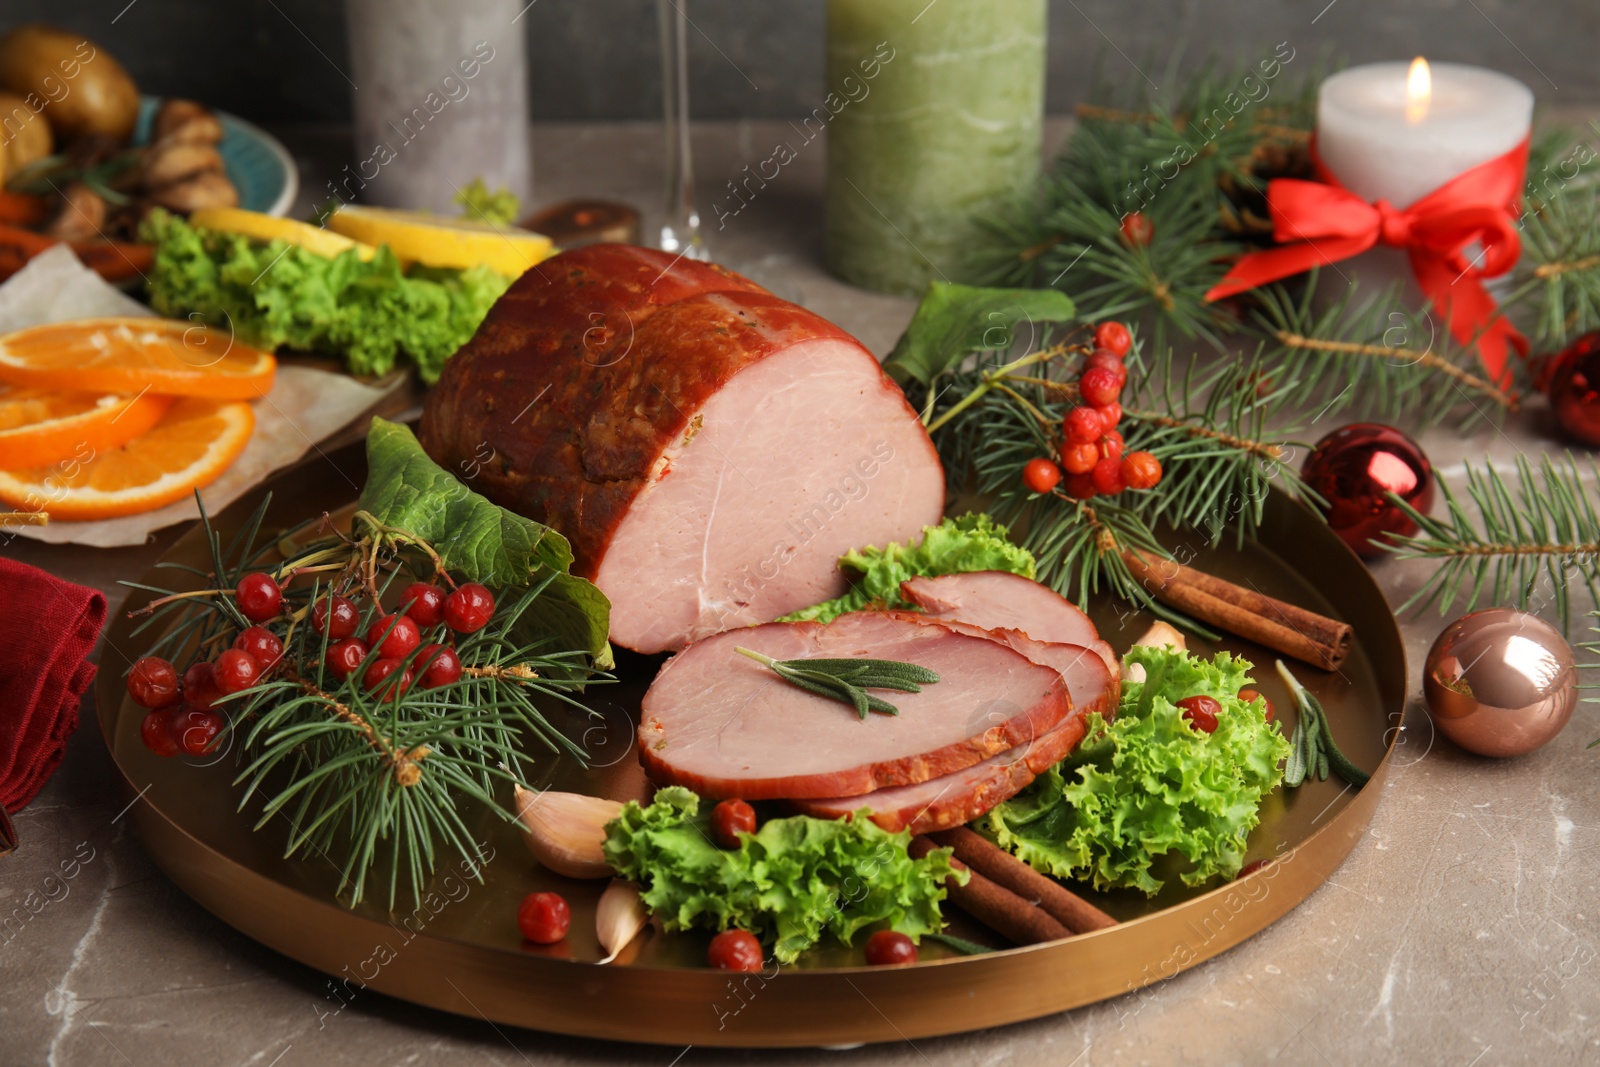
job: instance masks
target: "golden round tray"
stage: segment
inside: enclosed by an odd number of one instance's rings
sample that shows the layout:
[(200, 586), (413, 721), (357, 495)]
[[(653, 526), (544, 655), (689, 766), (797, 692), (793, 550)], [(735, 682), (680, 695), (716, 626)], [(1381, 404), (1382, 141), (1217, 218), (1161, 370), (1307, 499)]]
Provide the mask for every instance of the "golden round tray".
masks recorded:
[[(1362, 563), (1316, 518), (1285, 496), (1272, 494), (1259, 542), (1197, 550), (1197, 567), (1352, 622), (1357, 644), (1339, 674), (1294, 664), (1297, 676), (1321, 698), (1338, 741), (1355, 763), (1375, 770), (1368, 786), (1354, 791), (1335, 777), (1267, 797), (1247, 858), (1277, 861), (1238, 882), (1190, 891), (1173, 879), (1158, 897), (1078, 890), (1123, 921), (1115, 927), (1057, 942), (964, 957), (925, 941), (920, 964), (877, 969), (861, 965), (859, 951), (824, 947), (774, 975), (731, 975), (704, 967), (705, 936), (647, 931), (612, 964), (600, 966), (592, 912), (604, 883), (568, 880), (536, 865), (515, 828), (485, 813), (475, 827), (494, 851), (480, 885), (445, 858), (421, 906), (388, 913), (378, 891), (353, 910), (333, 898), (338, 871), (326, 857), (283, 859), (286, 821), (252, 831), (258, 810), (238, 811), (234, 757), (219, 753), (200, 761), (156, 758), (138, 738), (142, 711), (127, 699), (119, 671), (101, 671), (98, 694), (102, 732), (124, 779), (133, 828), (161, 870), (201, 905), (245, 934), (328, 975), (323, 1012), (338, 1013), (369, 989), (466, 1016), (580, 1036), (641, 1042), (752, 1047), (815, 1046), (899, 1040), (985, 1028), (1062, 1011), (1160, 982), (1247, 939), (1305, 900), (1331, 875), (1363, 834), (1385, 783), (1402, 713), (1406, 675), (1403, 646), (1392, 612)], [(648, 791), (632, 748), (636, 709), (656, 661), (623, 660), (620, 684), (592, 687), (587, 700), (601, 717), (571, 716), (565, 727), (595, 757), (587, 772), (546, 758), (544, 785), (628, 799)], [(226, 543), (268, 488), (275, 493), (264, 530), (287, 528), (310, 516), (347, 507), (366, 470), (359, 444), (289, 471), (212, 519)], [(514, 919), (519, 900), (535, 889), (558, 889), (573, 906), (571, 934), (562, 944), (540, 948), (522, 941)], [(1292, 703), (1265, 649), (1229, 638), (1219, 645), (1253, 660), (1258, 686), (1292, 724)], [(1148, 619), (1122, 618), (1108, 601), (1094, 613), (1104, 636), (1120, 649), (1132, 642)], [(132, 656), (148, 645), (123, 611), (108, 626), (107, 641)], [(167, 560), (204, 566), (204, 541), (198, 526), (175, 544)], [(998, 945), (987, 932), (956, 913), (951, 932)], [(160, 568), (143, 581), (172, 588), (187, 572)], [(136, 590), (124, 607), (139, 608), (150, 595)]]

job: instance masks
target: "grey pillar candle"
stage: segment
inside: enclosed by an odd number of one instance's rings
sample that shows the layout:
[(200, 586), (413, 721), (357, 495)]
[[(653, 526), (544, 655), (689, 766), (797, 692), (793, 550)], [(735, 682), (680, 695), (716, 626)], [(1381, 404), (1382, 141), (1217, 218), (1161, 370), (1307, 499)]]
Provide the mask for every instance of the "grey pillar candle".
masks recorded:
[(460, 211), (451, 199), (474, 178), (481, 177), (491, 189), (508, 188), (526, 202), (532, 193), (524, 13), (527, 0), (346, 0), (355, 137), (353, 158), (329, 184), (327, 192), (341, 200), (450, 213)]

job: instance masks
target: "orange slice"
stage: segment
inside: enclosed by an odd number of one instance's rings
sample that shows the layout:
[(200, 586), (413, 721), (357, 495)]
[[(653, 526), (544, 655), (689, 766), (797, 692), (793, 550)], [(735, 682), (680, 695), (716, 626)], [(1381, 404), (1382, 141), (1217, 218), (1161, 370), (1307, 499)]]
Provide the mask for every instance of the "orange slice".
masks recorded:
[(53, 520), (85, 520), (102, 519), (148, 511), (187, 497), (193, 490), (210, 484), (235, 460), (251, 436), (255, 418), (249, 404), (182, 397), (146, 434), (109, 451), (85, 450), (53, 465), (14, 471), (0, 471), (0, 503), (28, 512), (47, 511)]
[(152, 428), (173, 403), (173, 397), (151, 393), (134, 396), (21, 388), (0, 384), (0, 469), (23, 469), (52, 464), (74, 455), (82, 447), (103, 451), (121, 446)]
[(255, 399), (271, 389), (277, 363), (271, 354), (241, 343), (225, 331), (175, 319), (129, 317), (79, 320), (31, 327), (0, 337), (0, 381), (26, 387), (131, 393), (149, 392), (227, 400)]

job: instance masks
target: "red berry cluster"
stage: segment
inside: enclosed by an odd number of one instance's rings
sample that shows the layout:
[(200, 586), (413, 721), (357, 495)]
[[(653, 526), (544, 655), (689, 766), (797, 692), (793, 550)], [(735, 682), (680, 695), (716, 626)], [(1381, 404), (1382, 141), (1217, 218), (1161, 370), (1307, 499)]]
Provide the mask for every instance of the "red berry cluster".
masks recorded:
[[(448, 645), (436, 643), (422, 644), (422, 631), (444, 624), (457, 633), (466, 634), (482, 629), (491, 620), (496, 602), (488, 589), (476, 583), (464, 583), (447, 595), (436, 585), (419, 582), (406, 587), (400, 595), (401, 611), (397, 616), (383, 613), (381, 607), (363, 635), (356, 637), (361, 612), (354, 600), (332, 593), (312, 606), (312, 626), (317, 635), (325, 635), (330, 642), (325, 659), (326, 668), (340, 680), (348, 678), (376, 651), (377, 657), (365, 669), (361, 684), (385, 701), (407, 691), (415, 680), (424, 688), (435, 688), (456, 682), (463, 671), (458, 654)], [(404, 660), (421, 647), (410, 666)]]
[[(134, 663), (127, 680), (128, 694), (141, 706), (151, 709), (140, 727), (145, 746), (160, 756), (175, 756), (180, 750), (196, 757), (210, 751), (228, 723), (214, 707), (221, 698), (252, 687), (284, 668), (284, 640), (268, 626), (283, 614), (284, 592), (277, 579), (263, 571), (244, 574), (234, 591), (235, 605), (252, 625), (241, 631), (230, 646), (211, 659), (190, 664), (180, 682), (174, 664), (157, 657), (145, 657)], [(324, 663), (328, 671), (343, 682), (377, 651), (360, 682), (379, 699), (393, 699), (411, 687), (417, 671), (422, 688), (435, 688), (456, 682), (462, 674), (461, 660), (450, 644), (422, 644), (422, 632), (443, 624), (458, 634), (480, 631), (491, 619), (496, 605), (491, 591), (478, 583), (464, 583), (448, 594), (436, 585), (418, 582), (401, 591), (399, 614), (385, 614), (380, 604), (362, 637), (355, 637), (363, 612), (354, 599), (331, 592), (311, 607), (312, 630), (329, 641)]]
[(1070, 410), (1064, 420), (1059, 462), (1047, 457), (1032, 458), (1024, 467), (1023, 484), (1034, 493), (1053, 492), (1066, 472), (1065, 495), (1079, 500), (1101, 495), (1114, 495), (1128, 489), (1147, 490), (1159, 483), (1162, 473), (1160, 461), (1148, 451), (1125, 453), (1123, 436), (1114, 428), (1122, 418), (1120, 397), (1128, 375), (1123, 359), (1131, 347), (1131, 333), (1119, 322), (1104, 322), (1095, 329), (1095, 347), (1087, 357), (1078, 384), (1083, 404)]

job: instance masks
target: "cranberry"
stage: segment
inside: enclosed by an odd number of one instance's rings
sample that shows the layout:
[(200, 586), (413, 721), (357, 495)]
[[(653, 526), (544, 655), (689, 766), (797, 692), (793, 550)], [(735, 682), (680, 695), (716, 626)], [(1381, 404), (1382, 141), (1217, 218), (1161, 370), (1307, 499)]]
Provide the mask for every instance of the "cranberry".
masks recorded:
[(1079, 393), (1085, 404), (1097, 407), (1119, 401), (1123, 383), (1115, 372), (1101, 367), (1087, 369), (1082, 375), (1079, 382)]
[(244, 652), (254, 660), (262, 674), (269, 673), (281, 660), (283, 653), (282, 640), (265, 627), (257, 625), (248, 628), (240, 633), (233, 643), (233, 648)]
[(329, 671), (342, 680), (357, 670), (368, 654), (370, 650), (366, 644), (358, 639), (349, 638), (338, 642), (328, 648), (325, 658), (325, 664)]
[(1241, 879), (1269, 867), (1274, 861), (1270, 859), (1260, 859), (1243, 866), (1235, 877), (1235, 880)]
[(1110, 430), (1098, 441), (1097, 451), (1099, 459), (1121, 459), (1125, 444), (1123, 436), (1115, 430)]
[(722, 848), (737, 849), (741, 844), (740, 833), (754, 833), (757, 826), (756, 812), (748, 803), (740, 799), (727, 799), (718, 803), (713, 809), (711, 818), (714, 839)]
[(1115, 495), (1123, 491), (1125, 487), (1122, 477), (1119, 459), (1107, 458), (1099, 460), (1090, 474), (1096, 492), (1103, 495)]
[(214, 747), (217, 739), (226, 727), (226, 720), (217, 712), (209, 710), (184, 709), (172, 720), (171, 729), (178, 746), (188, 755), (197, 757), (206, 754)]
[(1130, 351), (1132, 342), (1130, 330), (1123, 324), (1115, 321), (1109, 321), (1098, 324), (1094, 333), (1094, 342), (1098, 348), (1107, 350), (1118, 356), (1124, 356)]
[(451, 684), (458, 680), (462, 673), (462, 665), (456, 652), (451, 647), (435, 644), (431, 644), (423, 647), (415, 662), (417, 669), (421, 670), (420, 683), (422, 687), (430, 689)]
[(168, 707), (178, 702), (180, 698), (178, 677), (174, 666), (167, 660), (156, 657), (143, 657), (133, 664), (126, 681), (127, 690), (133, 700), (141, 706), (154, 709)]
[(1022, 481), (1029, 491), (1042, 494), (1050, 492), (1061, 479), (1061, 470), (1052, 460), (1040, 457), (1029, 460), (1023, 471)]
[(235, 648), (231, 648), (220, 653), (212, 665), (214, 684), (221, 694), (226, 695), (239, 692), (255, 684), (260, 674), (260, 670), (255, 660), (247, 653)]
[(528, 940), (538, 944), (553, 944), (563, 940), (566, 936), (571, 922), (570, 906), (561, 895), (551, 892), (533, 892), (524, 899), (518, 909), (517, 922), (522, 935)]
[(1075, 442), (1092, 443), (1096, 442), (1105, 430), (1100, 414), (1091, 407), (1076, 407), (1065, 417), (1064, 426), (1067, 439)]
[[(398, 658), (379, 658), (367, 668), (363, 677), (363, 685), (381, 700), (390, 700), (409, 689), (412, 681), (412, 674), (410, 670), (402, 668), (403, 661)], [(398, 681), (391, 680), (398, 670)]]
[(1141, 247), (1149, 244), (1153, 237), (1153, 225), (1141, 212), (1135, 211), (1123, 216), (1119, 228), (1124, 241), (1131, 247)]
[(351, 599), (333, 593), (328, 599), (318, 601), (312, 610), (312, 628), (318, 634), (327, 636), (330, 641), (338, 641), (350, 637), (356, 632), (359, 622), (359, 613)]
[(1093, 444), (1080, 442), (1066, 442), (1062, 449), (1062, 465), (1068, 474), (1087, 474), (1100, 459), (1098, 448)]
[(183, 678), (183, 702), (189, 708), (210, 709), (222, 695), (215, 679), (212, 662), (201, 660), (191, 665), (186, 671)]
[(280, 610), (283, 598), (281, 588), (275, 579), (263, 572), (252, 572), (243, 576), (235, 587), (236, 603), (240, 611), (253, 622), (264, 622), (276, 616)]
[(383, 615), (374, 620), (367, 630), (365, 636), (367, 645), (376, 650), (381, 657), (399, 659), (408, 655), (420, 645), (420, 632), (416, 623), (407, 616)]
[(453, 630), (459, 633), (473, 633), (487, 625), (493, 615), (495, 603), (492, 593), (479, 583), (464, 583), (445, 598), (443, 613), (445, 623)]
[(1260, 699), (1264, 706), (1264, 722), (1271, 724), (1275, 719), (1275, 709), (1271, 701), (1252, 687), (1239, 690), (1238, 698), (1248, 704)]
[(1113, 402), (1099, 406), (1094, 409), (1100, 417), (1104, 430), (1109, 433), (1121, 420), (1123, 413), (1123, 409), (1119, 402)]
[(747, 972), (761, 971), (763, 964), (763, 952), (760, 943), (754, 935), (742, 929), (731, 929), (718, 934), (712, 939), (707, 954), (707, 964), (714, 969)]
[(180, 750), (178, 740), (173, 729), (173, 713), (178, 709), (162, 708), (149, 711), (142, 720), (140, 729), (141, 739), (146, 748), (158, 756), (169, 758), (175, 756)]
[(401, 612), (410, 618), (422, 629), (428, 629), (437, 625), (442, 621), (445, 594), (438, 586), (427, 583), (418, 582), (405, 587), (400, 596)]
[(1162, 468), (1159, 460), (1148, 451), (1136, 451), (1123, 455), (1121, 463), (1122, 478), (1127, 488), (1137, 490), (1148, 490), (1158, 484), (1162, 476)]
[(1212, 697), (1204, 695), (1197, 695), (1182, 699), (1176, 704), (1182, 710), (1182, 717), (1188, 720), (1198, 731), (1208, 734), (1214, 733), (1218, 727), (1218, 717), (1222, 711), (1220, 703)]
[(1087, 500), (1097, 495), (1091, 472), (1071, 474), (1066, 480), (1064, 487), (1065, 494), (1076, 500)]
[(1095, 369), (1102, 369), (1111, 371), (1116, 376), (1121, 384), (1125, 384), (1127, 376), (1127, 368), (1122, 358), (1112, 351), (1105, 349), (1095, 349), (1085, 360), (1083, 368), (1084, 372)]
[(866, 963), (875, 966), (887, 966), (917, 963), (918, 949), (909, 936), (899, 932), (890, 930), (881, 930), (872, 934), (866, 943), (865, 950)]

